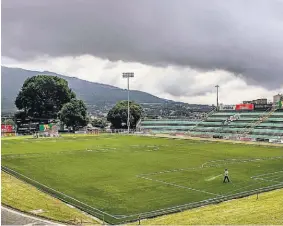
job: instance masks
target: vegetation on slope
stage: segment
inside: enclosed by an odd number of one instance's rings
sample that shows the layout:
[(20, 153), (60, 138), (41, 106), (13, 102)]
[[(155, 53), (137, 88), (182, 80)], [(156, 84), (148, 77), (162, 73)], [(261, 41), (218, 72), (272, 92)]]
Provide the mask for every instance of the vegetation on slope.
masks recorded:
[(142, 221), (141, 224), (144, 225), (200, 225), (245, 225), (250, 224), (273, 225), (283, 225), (283, 189), (270, 192), (259, 194), (259, 198), (257, 201), (257, 196), (255, 195), (214, 205), (207, 206), (179, 213)]
[[(76, 93), (78, 98), (84, 101), (87, 105), (91, 105), (104, 106), (108, 104), (114, 104), (118, 101), (122, 100), (127, 99), (127, 90), (108, 85), (98, 83), (90, 82), (76, 78), (72, 77), (68, 77), (54, 73), (46, 71), (42, 72), (36, 71), (31, 71), (18, 68), (8, 68), (2, 66), (1, 76), (2, 80), (2, 111), (8, 112), (17, 110), (14, 104), (14, 101), (21, 87), (26, 79), (30, 77), (42, 74), (53, 76), (57, 76), (64, 79), (68, 81), (70, 88)], [(139, 91), (131, 90), (131, 99), (139, 103), (167, 103), (168, 101), (164, 99), (159, 98), (148, 93), (143, 92)], [(126, 87), (126, 80), (125, 82), (125, 89)]]

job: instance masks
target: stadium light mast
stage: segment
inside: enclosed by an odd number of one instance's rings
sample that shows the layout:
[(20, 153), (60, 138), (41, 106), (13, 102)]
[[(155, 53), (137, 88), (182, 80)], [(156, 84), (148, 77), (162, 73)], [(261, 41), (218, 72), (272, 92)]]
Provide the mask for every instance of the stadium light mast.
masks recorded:
[(134, 73), (132, 72), (125, 72), (123, 73), (122, 74), (123, 78), (127, 78), (127, 82), (128, 96), (128, 115), (127, 119), (128, 135), (130, 132), (130, 95), (129, 82), (130, 78), (133, 78), (134, 77)]
[(216, 87), (217, 91), (217, 112), (219, 109), (219, 85), (214, 86)]

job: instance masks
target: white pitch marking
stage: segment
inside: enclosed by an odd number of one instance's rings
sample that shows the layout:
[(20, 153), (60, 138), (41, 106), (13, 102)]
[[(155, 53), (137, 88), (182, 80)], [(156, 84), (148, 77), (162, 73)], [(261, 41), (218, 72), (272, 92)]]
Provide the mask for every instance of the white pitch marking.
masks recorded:
[(260, 180), (270, 182), (275, 182), (279, 184), (283, 183), (283, 181), (279, 181), (267, 179), (261, 178), (252, 178), (255, 180)]
[(195, 191), (204, 193), (216, 196), (221, 196), (218, 194), (212, 193), (201, 190), (196, 189), (184, 186), (179, 185), (172, 183), (167, 182), (160, 180), (153, 179), (145, 177), (140, 177), (139, 175), (139, 177), (144, 179), (158, 182), (163, 183), (167, 185), (173, 186), (176, 187), (185, 189)]
[(211, 177), (205, 180), (206, 181), (211, 181), (223, 175), (221, 174), (219, 174), (219, 175)]
[(264, 174), (258, 175), (251, 177), (252, 178), (261, 177), (262, 176), (269, 175), (273, 175), (279, 173), (283, 173), (283, 169), (282, 171), (278, 171), (271, 173)]
[[(42, 186), (49, 189), (54, 191), (62, 195), (71, 199), (88, 207), (93, 210), (97, 211), (101, 213), (109, 216), (114, 218), (116, 217), (112, 215), (99, 209), (93, 207), (78, 200), (70, 196), (58, 191), (47, 186), (43, 184), (41, 184), (41, 183), (26, 176), (13, 170), (8, 168), (9, 167), (3, 167), (5, 170), (5, 168), (9, 169), (9, 170), (14, 172), (23, 177), (27, 178), (29, 180), (41, 185)], [(8, 170), (7, 173), (9, 173)], [(100, 213), (95, 213), (98, 214)]]

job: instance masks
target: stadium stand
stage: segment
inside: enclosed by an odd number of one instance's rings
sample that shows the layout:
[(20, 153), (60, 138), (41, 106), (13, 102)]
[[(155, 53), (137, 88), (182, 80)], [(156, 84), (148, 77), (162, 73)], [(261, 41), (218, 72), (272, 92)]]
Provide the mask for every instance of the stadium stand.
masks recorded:
[(179, 120), (153, 119), (147, 120), (142, 120), (140, 125), (142, 130), (145, 131), (153, 133), (174, 133), (183, 132), (183, 133), (195, 127), (198, 122), (198, 121)]
[(142, 120), (140, 123), (140, 127), (142, 131), (153, 133), (168, 133), (172, 134), (177, 133), (182, 133), (190, 136), (205, 137), (239, 140), (254, 141), (283, 142), (283, 109), (272, 108), (264, 111), (258, 111), (254, 110), (250, 111), (245, 110), (241, 111), (232, 110), (226, 111), (215, 111), (208, 113), (204, 119), (199, 121), (158, 119), (152, 120)]
[(215, 109), (206, 114), (202, 117), (197, 119), (149, 119), (143, 119), (137, 123), (137, 128), (140, 130), (151, 133), (183, 133), (188, 131), (191, 130), (196, 127), (214, 113), (215, 113)]
[[(204, 132), (206, 135), (217, 136), (225, 138), (231, 138), (235, 137), (242, 138), (244, 137), (248, 139), (278, 139), (283, 137), (283, 111), (277, 110), (273, 112), (272, 111), (265, 112), (257, 112), (253, 111), (249, 112), (237, 112), (233, 111), (227, 112), (216, 112), (205, 121), (201, 123), (196, 127), (188, 132), (194, 135), (200, 135)], [(234, 116), (237, 115), (237, 117)]]

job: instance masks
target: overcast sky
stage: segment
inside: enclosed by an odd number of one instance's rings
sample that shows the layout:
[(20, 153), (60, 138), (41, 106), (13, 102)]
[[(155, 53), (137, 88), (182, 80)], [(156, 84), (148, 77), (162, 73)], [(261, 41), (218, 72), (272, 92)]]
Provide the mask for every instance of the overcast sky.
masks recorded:
[(270, 98), (283, 90), (283, 0), (145, 0), (141, 1), (121, 0), (2, 0), (2, 65), (20, 67), (28, 69), (47, 70), (92, 81), (110, 84), (124, 88), (126, 84), (120, 74), (125, 71), (134, 71), (136, 77), (132, 80), (131, 87), (163, 97), (190, 103), (207, 103), (211, 104), (215, 102), (215, 85), (220, 84), (220, 101), (227, 104), (249, 99), (265, 97)]

